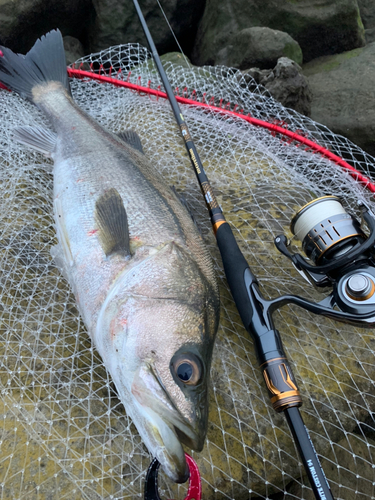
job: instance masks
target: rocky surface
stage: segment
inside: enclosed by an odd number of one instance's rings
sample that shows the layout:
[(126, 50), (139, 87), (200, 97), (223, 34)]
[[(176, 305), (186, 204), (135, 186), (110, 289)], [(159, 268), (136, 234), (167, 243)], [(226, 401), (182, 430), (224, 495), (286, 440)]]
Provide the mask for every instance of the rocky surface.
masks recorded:
[[(230, 0), (208, 0), (201, 2), (166, 0), (162, 5), (170, 27), (157, 3), (141, 2), (141, 7), (160, 54), (176, 50), (177, 45), (170, 30), (172, 28), (184, 52), (195, 65), (218, 64), (238, 68), (251, 74), (259, 74), (259, 78), (275, 98), (285, 105), (307, 115), (310, 113), (310, 94), (306, 82), (294, 65), (275, 67), (279, 57), (287, 57), (299, 65), (312, 62), (304, 68), (313, 92), (312, 117), (356, 142), (368, 152), (373, 153), (372, 138), (375, 125), (371, 120), (373, 99), (372, 82), (373, 73), (371, 57), (365, 62), (369, 50), (357, 51), (365, 45), (369, 46), (375, 42), (375, 2), (371, 0), (315, 0), (285, 1), (267, 0), (266, 4), (257, 0), (238, 1), (234, 3)], [(134, 6), (123, 0), (68, 0), (62, 3), (55, 0), (0, 0), (0, 43), (22, 54), (30, 49), (36, 38), (55, 28), (60, 28), (65, 39), (68, 63), (86, 54), (106, 49), (110, 46), (135, 42), (147, 45)], [(322, 61), (321, 56), (333, 56)], [(326, 69), (332, 63), (335, 68)]]
[(365, 30), (365, 35), (366, 43), (368, 44), (374, 42), (375, 42), (375, 28), (373, 28)]
[(323, 57), (310, 62), (303, 67), (304, 73), (308, 80), (313, 96), (311, 106), (311, 117), (316, 121), (324, 124), (336, 133), (344, 135), (369, 153), (375, 156), (375, 89), (374, 85), (375, 77), (375, 43), (371, 43), (365, 47), (336, 55)]
[(229, 40), (229, 44), (218, 52), (215, 63), (237, 68), (242, 69), (246, 69), (255, 66), (262, 69), (271, 68), (276, 65), (277, 61), (280, 57), (288, 57), (301, 65), (303, 57), (301, 49), (298, 43), (288, 34), (278, 30), (274, 30), (266, 27), (255, 27), (244, 29), (237, 33)]
[[(233, 39), (239, 37), (240, 46), (249, 34), (245, 31), (253, 27), (259, 30), (258, 35), (251, 38), (251, 45), (258, 46), (266, 30), (283, 31), (300, 44), (305, 62), (326, 54), (338, 53), (362, 46), (365, 42), (365, 32), (375, 27), (375, 7), (371, 0), (326, 0), (322, 6), (320, 0), (306, 0), (283, 2), (268, 0), (266, 6), (255, 0), (234, 3), (229, 0), (209, 0), (202, 2), (167, 0), (163, 4), (165, 14), (182, 48), (192, 59), (195, 64), (216, 64), (219, 52), (233, 44)], [(133, 6), (123, 0), (90, 0), (58, 2), (54, 0), (0, 0), (0, 43), (20, 52), (28, 50), (36, 38), (57, 26), (64, 35), (75, 37), (83, 44), (86, 53), (98, 51), (120, 43), (137, 42), (145, 44), (145, 39)], [(155, 42), (161, 53), (176, 49), (176, 44), (158, 4), (140, 3)], [(295, 56), (289, 52), (278, 56), (287, 56), (300, 64), (300, 55)], [(280, 40), (275, 36), (273, 52)]]
[(305, 62), (326, 54), (331, 54), (349, 50), (364, 45), (364, 29), (356, 0), (327, 0), (323, 3), (319, 0), (305, 0), (282, 2), (278, 0), (268, 0), (266, 9), (263, 1), (249, 0), (234, 3), (230, 0), (207, 0), (204, 14), (200, 23), (194, 48), (192, 60), (197, 64), (215, 64), (218, 52), (227, 45), (231, 37), (236, 33), (246, 28), (257, 26), (264, 26), (286, 32), (298, 42), (302, 49)]
[(63, 40), (67, 64), (69, 65), (76, 61), (85, 55), (83, 46), (81, 42), (76, 38), (69, 36), (64, 36)]
[(261, 70), (258, 68), (252, 68), (246, 71), (242, 72), (242, 76), (248, 84), (250, 88), (254, 81), (258, 84), (262, 85), (269, 91), (273, 98), (282, 103), (285, 107), (293, 109), (309, 117), (311, 112), (312, 93), (309, 86), (307, 78), (303, 75), (302, 68), (295, 62), (285, 57), (281, 57), (278, 61), (275, 67), (271, 70)]
[(171, 52), (165, 54), (161, 56), (161, 60), (163, 64), (169, 62), (185, 68), (191, 68), (192, 66), (191, 61), (183, 54), (179, 52)]
[[(306, 116), (310, 116), (312, 95), (307, 79), (303, 73), (302, 68), (294, 61), (286, 57), (280, 57), (273, 69), (262, 69), (254, 67), (237, 73), (237, 78), (241, 85), (252, 90), (259, 84), (266, 88), (272, 96), (275, 99), (286, 107), (298, 111)], [(192, 65), (188, 58), (179, 52), (171, 52), (160, 57), (163, 64), (172, 63), (188, 69), (194, 69), (198, 70), (198, 67)], [(207, 75), (212, 74), (207, 71)]]
[(361, 19), (365, 28), (366, 29), (375, 28), (375, 4), (373, 0), (357, 0), (360, 12)]
[(68, 0), (61, 2), (54, 0), (28, 0), (24, 1), (16, 0), (0, 0), (0, 44), (8, 47), (17, 52), (24, 53), (29, 50), (34, 43), (36, 39), (52, 29), (59, 28), (62, 32), (64, 36), (72, 36), (79, 39), (87, 48), (88, 34), (91, 27), (91, 22), (93, 14), (93, 8), (91, 0)]
[(276, 100), (280, 102), (286, 107), (293, 109), (309, 117), (311, 113), (312, 94), (307, 79), (303, 75), (301, 67), (295, 62), (285, 57), (283, 57), (278, 60), (277, 64), (265, 82), (265, 86)]
[[(119, 43), (138, 42), (147, 45), (140, 23), (132, 3), (126, 0), (93, 0), (95, 14), (94, 27), (90, 39), (90, 49), (96, 51)], [(204, 2), (192, 2), (188, 0), (165, 0), (162, 5), (168, 21), (185, 52), (191, 51), (196, 31), (196, 26), (203, 12)], [(162, 53), (177, 48), (176, 43), (160, 8), (156, 2), (140, 2), (143, 14), (147, 22), (150, 31), (158, 48)]]
[[(0, 0), (0, 44), (7, 46), (15, 51), (24, 53), (32, 46), (36, 39), (52, 29), (59, 28), (65, 36), (72, 36), (78, 39), (83, 45), (86, 53), (95, 52), (122, 43), (137, 42), (147, 46), (145, 38), (133, 5), (125, 0), (69, 0), (62, 2), (55, 0)], [(163, 3), (164, 11), (172, 28), (184, 51), (190, 52), (195, 38), (197, 24), (203, 12), (205, 2), (190, 2), (186, 0), (168, 0)], [(154, 2), (141, 6), (154, 40), (158, 48), (162, 53), (169, 50), (175, 50), (177, 46), (169, 27), (158, 5)]]

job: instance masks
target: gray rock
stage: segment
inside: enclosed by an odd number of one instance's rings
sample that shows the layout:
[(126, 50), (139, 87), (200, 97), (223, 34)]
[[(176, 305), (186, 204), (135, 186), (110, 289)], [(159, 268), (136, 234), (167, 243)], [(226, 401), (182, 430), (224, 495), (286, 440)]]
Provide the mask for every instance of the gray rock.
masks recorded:
[[(93, 0), (95, 11), (95, 25), (90, 37), (90, 51), (98, 51), (113, 45), (117, 45), (122, 43), (137, 42), (147, 47), (147, 43), (137, 15), (132, 3), (127, 0)], [(184, 52), (189, 53), (192, 49), (198, 22), (203, 12), (204, 2), (192, 2), (188, 0), (165, 0), (162, 5), (167, 18)], [(143, 2), (142, 11), (154, 40), (156, 46), (161, 53), (177, 49), (176, 43), (161, 10), (156, 2)]]
[(207, 0), (203, 17), (199, 25), (192, 58), (194, 64), (213, 64), (219, 51), (229, 45), (229, 41), (234, 34), (246, 28), (257, 26), (265, 26), (285, 32), (298, 42), (302, 50), (305, 61), (309, 61), (319, 56), (347, 51), (364, 45), (364, 28), (360, 17), (357, 0), (303, 0), (283, 2), (279, 0), (268, 0), (266, 5), (258, 0), (245, 0), (234, 2), (230, 0)]
[[(169, 52), (162, 55), (161, 54), (160, 59), (163, 65), (166, 70), (171, 64), (175, 66), (179, 66), (185, 69), (188, 69), (192, 71), (197, 71), (197, 74), (205, 75), (208, 78), (212, 77), (208, 67), (206, 70), (194, 66), (186, 55), (180, 52)], [(151, 70), (155, 69), (155, 63), (151, 57), (141, 64)]]
[(215, 64), (220, 64), (241, 69), (246, 69), (255, 66), (264, 69), (274, 67), (280, 57), (288, 57), (300, 64), (302, 63), (302, 52), (300, 47), (296, 41), (286, 33), (265, 27), (252, 27), (240, 31), (230, 40), (229, 45), (219, 51), (215, 60)]
[(258, 68), (255, 67), (241, 72), (241, 74), (247, 83), (251, 85), (253, 79), (257, 84), (262, 84), (263, 86), (265, 81), (266, 82), (269, 76), (272, 75), (273, 71), (272, 69), (268, 69), (262, 70)]
[(187, 56), (179, 52), (170, 52), (161, 56), (160, 59), (164, 65), (167, 61), (168, 62), (181, 66), (185, 68), (191, 68), (192, 66), (191, 62), (190, 61)]
[[(121, 43), (138, 42), (147, 47), (147, 43), (133, 5), (126, 0), (68, 0), (61, 2), (54, 0), (0, 0), (0, 44), (4, 45), (17, 52), (24, 53), (30, 49), (36, 39), (52, 29), (59, 28), (64, 36), (71, 36), (80, 40), (85, 48), (85, 53), (96, 52)], [(185, 53), (190, 52), (192, 48), (197, 28), (197, 24), (203, 12), (204, 2), (191, 2), (187, 0), (168, 0), (162, 4), (168, 20)], [(143, 12), (158, 49), (162, 53), (167, 51), (176, 50), (177, 46), (169, 27), (157, 3), (142, 5)]]
[(281, 57), (278, 61), (274, 69), (262, 70), (258, 68), (252, 68), (241, 73), (241, 78), (245, 80), (250, 90), (255, 90), (254, 83), (259, 84), (265, 87), (273, 98), (283, 104), (285, 107), (293, 109), (307, 116), (311, 115), (311, 105), (312, 95), (307, 78), (303, 75), (302, 68), (295, 62), (285, 57)]
[(303, 66), (303, 71), (308, 80), (313, 95), (311, 109), (311, 116), (314, 120), (323, 124), (336, 133), (344, 135), (370, 154), (375, 155), (375, 89), (374, 85), (375, 77), (375, 43), (371, 43), (365, 47), (337, 55), (320, 58)]
[(365, 30), (365, 34), (366, 44), (368, 44), (374, 42), (375, 42), (375, 27), (373, 28), (367, 29)]
[(357, 0), (360, 12), (361, 17), (363, 24), (366, 29), (375, 28), (375, 2), (372, 0)]
[(79, 40), (73, 37), (69, 36), (65, 36), (63, 39), (64, 46), (67, 64), (69, 65), (85, 55), (83, 46)]
[(64, 0), (63, 2), (56, 0), (27, 0), (23, 1), (5, 0), (0, 0), (0, 44), (8, 47), (17, 52), (24, 53), (28, 51), (34, 43), (36, 39), (52, 29), (59, 28), (64, 36), (72, 36), (78, 38), (85, 44), (90, 27), (93, 11), (91, 0)]
[(263, 84), (274, 98), (285, 106), (305, 115), (310, 117), (311, 109), (312, 93), (307, 79), (302, 72), (302, 68), (295, 62), (285, 57), (281, 57), (278, 61), (276, 66), (272, 72), (267, 78), (263, 80)]

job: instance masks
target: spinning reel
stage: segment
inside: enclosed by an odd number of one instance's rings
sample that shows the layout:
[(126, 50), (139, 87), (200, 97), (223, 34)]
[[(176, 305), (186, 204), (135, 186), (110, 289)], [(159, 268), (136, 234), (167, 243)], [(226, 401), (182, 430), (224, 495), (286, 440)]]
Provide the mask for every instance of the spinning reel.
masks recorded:
[[(337, 196), (325, 196), (312, 201), (301, 208), (293, 218), (291, 224), (291, 231), (302, 243), (302, 247), (309, 261), (299, 254), (291, 253), (288, 248), (289, 244), (285, 235), (276, 236), (275, 243), (278, 250), (289, 259), (300, 274), (316, 287), (332, 287), (332, 293), (319, 303), (315, 304), (299, 297), (290, 296), (288, 302), (293, 302), (315, 313), (325, 315), (343, 321), (358, 324), (367, 327), (375, 327), (375, 218), (368, 207), (361, 203), (362, 216), (368, 227), (370, 234), (366, 235), (357, 219), (345, 211)], [(275, 300), (287, 299), (285, 296)]]

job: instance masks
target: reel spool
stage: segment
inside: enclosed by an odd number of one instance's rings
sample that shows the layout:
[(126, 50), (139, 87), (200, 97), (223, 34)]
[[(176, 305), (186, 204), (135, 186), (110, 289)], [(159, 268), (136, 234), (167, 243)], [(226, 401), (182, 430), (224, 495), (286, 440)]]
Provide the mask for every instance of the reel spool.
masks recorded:
[(362, 243), (368, 237), (362, 230), (358, 221), (351, 215), (347, 213), (341, 203), (339, 198), (335, 196), (325, 196), (312, 201), (301, 208), (293, 218), (291, 222), (291, 232), (302, 242), (302, 246), (305, 253), (316, 265), (327, 263)]

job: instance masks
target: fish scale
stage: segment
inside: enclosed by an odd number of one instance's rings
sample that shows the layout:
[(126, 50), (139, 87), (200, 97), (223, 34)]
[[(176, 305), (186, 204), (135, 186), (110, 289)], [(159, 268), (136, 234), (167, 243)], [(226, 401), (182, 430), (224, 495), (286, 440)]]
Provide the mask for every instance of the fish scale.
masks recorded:
[[(100, 272), (101, 288), (108, 289), (115, 277), (128, 262), (118, 261), (115, 265), (106, 258), (101, 249), (96, 231), (95, 212), (95, 201), (109, 188), (116, 187), (123, 200), (129, 220), (130, 239), (137, 237), (143, 247), (160, 247), (170, 241), (185, 246), (194, 253), (197, 261), (202, 254), (206, 258), (207, 252), (202, 244), (186, 245), (197, 239), (195, 228), (174, 194), (150, 168), (145, 157), (139, 153), (130, 151), (131, 148), (96, 124), (92, 126), (92, 120), (80, 110), (61, 88), (59, 92), (52, 89), (53, 99), (47, 93), (47, 98), (42, 98), (37, 102), (48, 115), (58, 113), (60, 109), (65, 109), (61, 116), (53, 117), (53, 124), (59, 136), (56, 151), (52, 156), (55, 162), (54, 177), (54, 197), (62, 203), (63, 220), (56, 219), (56, 224), (64, 227), (69, 236), (69, 243), (74, 260), (73, 281), (86, 291), (87, 301), (95, 309), (102, 301), (94, 289), (90, 292), (94, 273)], [(214, 282), (213, 268), (208, 268), (208, 277)], [(87, 145), (87, 135), (96, 148)], [(63, 145), (70, 141), (72, 147), (66, 150)], [(117, 146), (117, 150), (110, 149), (108, 142)], [(158, 182), (158, 188), (149, 182)], [(101, 166), (105, 164), (105, 176)], [(134, 166), (134, 161), (138, 161), (138, 166)], [(208, 258), (203, 261), (203, 269)], [(80, 293), (76, 288), (79, 297)]]

